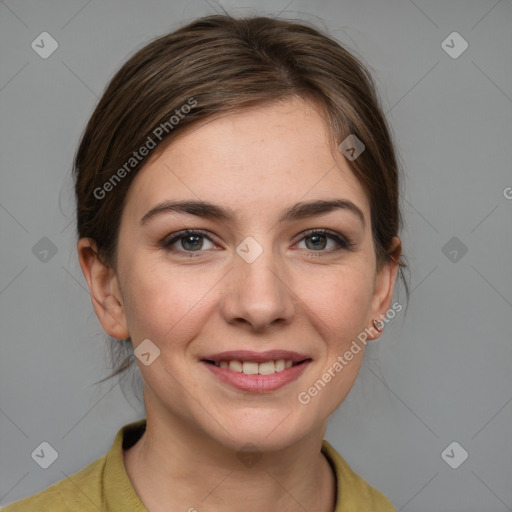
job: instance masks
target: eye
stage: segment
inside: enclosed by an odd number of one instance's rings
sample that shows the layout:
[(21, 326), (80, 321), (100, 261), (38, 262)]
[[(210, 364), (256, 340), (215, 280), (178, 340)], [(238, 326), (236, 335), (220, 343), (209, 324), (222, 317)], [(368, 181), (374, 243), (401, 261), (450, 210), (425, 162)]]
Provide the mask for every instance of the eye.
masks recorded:
[[(332, 253), (341, 250), (349, 250), (353, 248), (354, 244), (346, 237), (337, 233), (322, 229), (317, 229), (306, 232), (300, 242), (305, 241), (306, 249), (316, 252)], [(329, 239), (334, 242), (334, 248), (329, 250), (323, 250), (327, 247)]]
[[(197, 256), (205, 250), (202, 249), (213, 249), (215, 245), (207, 234), (199, 230), (186, 230), (169, 235), (161, 244), (166, 251), (171, 252), (180, 253), (189, 257), (195, 257), (194, 253), (198, 253)], [(354, 245), (349, 239), (338, 233), (323, 229), (315, 229), (305, 232), (299, 242), (305, 241), (306, 249), (312, 252), (325, 253), (332, 253), (343, 250), (351, 250)], [(329, 245), (328, 240), (334, 241), (334, 248), (327, 250), (323, 250)], [(205, 248), (205, 239), (208, 242)], [(212, 245), (208, 247), (208, 243)]]
[[(187, 230), (176, 233), (173, 233), (170, 238), (165, 239), (162, 243), (163, 248), (168, 251), (173, 252), (191, 253), (192, 252), (202, 252), (201, 249), (209, 249), (214, 247), (205, 247), (204, 239), (206, 240), (213, 246), (215, 246), (208, 236), (202, 232), (197, 230)], [(177, 247), (173, 246), (177, 245)]]

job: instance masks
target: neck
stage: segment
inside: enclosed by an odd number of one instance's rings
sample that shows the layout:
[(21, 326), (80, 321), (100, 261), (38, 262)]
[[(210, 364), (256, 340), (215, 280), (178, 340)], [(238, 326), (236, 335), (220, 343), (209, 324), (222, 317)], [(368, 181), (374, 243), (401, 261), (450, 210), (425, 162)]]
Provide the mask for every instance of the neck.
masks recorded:
[(308, 435), (293, 445), (277, 451), (257, 452), (251, 455), (237, 453), (222, 446), (200, 432), (192, 432), (188, 425), (182, 428), (174, 423), (153, 422), (148, 413), (146, 431), (136, 444), (123, 453), (126, 471), (138, 495), (149, 512), (161, 512), (171, 510), (225, 512), (240, 510), (241, 502), (245, 512), (260, 512), (264, 510), (278, 510), (285, 512), (300, 510), (314, 510), (318, 512), (333, 512), (335, 507), (336, 480), (333, 471), (324, 455), (320, 452), (326, 426)]

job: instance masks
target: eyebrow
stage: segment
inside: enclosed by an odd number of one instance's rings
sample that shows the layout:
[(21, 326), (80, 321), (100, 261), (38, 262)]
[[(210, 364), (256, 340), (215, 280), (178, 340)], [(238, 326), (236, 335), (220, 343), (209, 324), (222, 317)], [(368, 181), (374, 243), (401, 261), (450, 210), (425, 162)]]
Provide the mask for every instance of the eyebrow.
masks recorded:
[[(140, 224), (144, 225), (151, 219), (163, 214), (171, 212), (183, 213), (200, 217), (213, 219), (221, 221), (225, 223), (230, 223), (240, 218), (236, 211), (230, 208), (222, 207), (209, 202), (194, 200), (184, 200), (182, 201), (165, 201), (158, 204), (146, 213), (141, 219)], [(334, 199), (330, 200), (316, 200), (305, 202), (300, 202), (284, 210), (277, 222), (289, 222), (326, 214), (339, 209), (353, 213), (359, 218), (364, 228), (365, 226), (365, 218), (363, 213), (360, 208), (350, 201), (345, 199)]]

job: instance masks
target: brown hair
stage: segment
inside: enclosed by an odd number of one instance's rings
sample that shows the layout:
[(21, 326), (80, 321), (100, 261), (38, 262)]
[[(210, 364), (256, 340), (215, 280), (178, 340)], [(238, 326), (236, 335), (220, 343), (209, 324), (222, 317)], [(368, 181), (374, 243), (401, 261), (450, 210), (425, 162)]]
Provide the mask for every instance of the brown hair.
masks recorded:
[[(282, 100), (294, 95), (314, 103), (328, 126), (332, 148), (352, 134), (365, 143), (365, 150), (358, 158), (348, 163), (368, 195), (371, 211), (372, 234), (379, 268), (393, 257), (387, 252), (393, 237), (399, 233), (402, 223), (399, 201), (399, 177), (397, 161), (389, 130), (378, 100), (372, 77), (364, 65), (336, 41), (302, 22), (259, 16), (237, 18), (227, 14), (199, 18), (177, 30), (154, 40), (135, 53), (117, 72), (108, 85), (84, 131), (74, 161), (75, 190), (77, 202), (77, 230), (79, 238), (88, 237), (95, 240), (99, 255), (106, 264), (116, 268), (116, 250), (121, 215), (130, 183), (149, 156), (163, 149), (188, 128), (215, 117)], [(130, 353), (107, 379), (129, 368), (133, 359)], [(398, 268), (408, 297), (407, 281), (404, 277), (405, 261), (401, 255)], [(119, 359), (119, 349), (114, 348), (113, 359)], [(124, 347), (131, 347), (131, 340), (127, 339)]]

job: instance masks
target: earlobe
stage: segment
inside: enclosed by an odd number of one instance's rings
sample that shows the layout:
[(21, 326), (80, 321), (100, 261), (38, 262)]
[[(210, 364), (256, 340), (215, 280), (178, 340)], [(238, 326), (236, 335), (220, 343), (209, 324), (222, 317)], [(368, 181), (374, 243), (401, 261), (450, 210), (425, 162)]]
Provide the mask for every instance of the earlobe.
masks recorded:
[(92, 303), (97, 316), (104, 330), (111, 336), (118, 339), (124, 339), (129, 337), (129, 332), (127, 328), (126, 317), (116, 275), (114, 269), (102, 262), (98, 254), (96, 243), (93, 239), (87, 238), (81, 238), (77, 244), (78, 255), (81, 268), (89, 287)]

